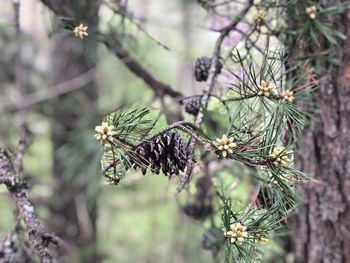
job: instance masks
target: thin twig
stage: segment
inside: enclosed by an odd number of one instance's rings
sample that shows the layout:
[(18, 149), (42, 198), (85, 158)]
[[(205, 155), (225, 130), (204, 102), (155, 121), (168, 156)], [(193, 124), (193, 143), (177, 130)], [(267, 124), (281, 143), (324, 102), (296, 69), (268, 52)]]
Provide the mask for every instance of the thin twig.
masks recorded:
[(105, 44), (107, 48), (114, 52), (114, 53), (124, 64), (127, 68), (137, 76), (143, 80), (154, 92), (158, 97), (162, 97), (165, 95), (175, 98), (182, 97), (182, 94), (178, 91), (173, 90), (169, 85), (165, 84), (157, 79), (131, 56), (128, 51), (124, 49), (121, 42), (109, 35), (108, 39), (101, 41)]
[[(18, 91), (21, 97), (25, 96), (27, 89), (26, 85), (24, 82), (24, 75), (25, 73), (23, 69), (22, 63), (21, 52), (22, 46), (20, 26), (20, 0), (13, 0), (13, 7), (15, 15), (14, 18), (15, 18), (14, 23), (16, 34), (16, 43), (15, 66), (15, 84)], [(17, 153), (15, 163), (15, 168), (17, 172), (17, 176), (22, 177), (23, 175), (23, 160), (24, 152), (28, 145), (28, 137), (27, 135), (28, 131), (27, 127), (26, 118), (27, 114), (25, 110), (18, 111), (18, 115), (20, 130), (20, 139)]]
[(92, 68), (77, 77), (70, 80), (66, 81), (47, 89), (39, 90), (31, 94), (22, 97), (19, 101), (12, 105), (6, 105), (0, 108), (0, 112), (3, 113), (11, 112), (15, 111), (24, 110), (36, 104), (50, 100), (67, 93), (72, 92), (79, 89), (84, 87), (88, 84), (95, 79), (96, 73), (96, 68)]
[(34, 207), (28, 197), (24, 189), (26, 184), (20, 179), (16, 175), (16, 173), (9, 157), (9, 154), (4, 150), (0, 148), (0, 184), (3, 184), (7, 186), (7, 188), (15, 202), (17, 208), (19, 212), (20, 216), (23, 220), (30, 240), (32, 244), (32, 248), (42, 263), (52, 263), (53, 259), (47, 247), (49, 241), (56, 242), (54, 237), (48, 233), (44, 231), (42, 226), (35, 211)]
[(236, 101), (240, 101), (253, 98), (258, 97), (260, 96), (257, 94), (249, 94), (251, 95), (246, 95), (241, 97), (231, 98), (226, 99), (223, 101), (227, 102)]
[(123, 17), (124, 18), (126, 18), (137, 27), (137, 29), (141, 31), (149, 38), (158, 45), (160, 46), (166, 50), (170, 51), (170, 48), (156, 39), (147, 32), (141, 25), (141, 24), (136, 21), (135, 20), (132, 14), (131, 14), (124, 8), (120, 8), (118, 9), (113, 6), (112, 5), (112, 4), (104, 0), (101, 1), (116, 14), (117, 14)]
[[(4, 150), (0, 148), (0, 184), (5, 184), (15, 202), (17, 211), (18, 211), (16, 220), (19, 221), (23, 219), (34, 253), (39, 257), (40, 262), (47, 263), (53, 262), (53, 259), (47, 247), (49, 241), (56, 242), (54, 238), (44, 231), (38, 218), (35, 212), (34, 207), (30, 201), (24, 189), (26, 189), (26, 184), (23, 180), (23, 161), (24, 153), (28, 145), (28, 132), (26, 120), (27, 115), (25, 110), (21, 109), (18, 114), (20, 126), (20, 140), (15, 161), (15, 168), (12, 164), (8, 153)], [(13, 6), (15, 15), (16, 43), (15, 76), (16, 86), (22, 98), (28, 91), (23, 79), (24, 75), (21, 57), (21, 48), (20, 15), (20, 0), (13, 0)]]
[[(212, 57), (210, 70), (206, 88), (203, 90), (203, 94), (201, 102), (202, 106), (195, 119), (195, 126), (199, 129), (201, 125), (204, 115), (203, 111), (207, 106), (210, 95), (214, 87), (217, 75), (217, 71), (216, 70), (220, 55), (221, 46), (225, 38), (236, 26), (246, 14), (249, 10), (252, 5), (252, 0), (250, 0), (244, 8), (230, 24), (219, 31), (221, 32), (216, 42), (213, 53)], [(193, 173), (194, 163), (195, 163), (194, 158), (196, 145), (196, 141), (194, 137), (191, 137), (189, 142), (188, 153), (189, 153), (186, 167), (187, 167), (185, 176), (184, 180), (177, 190), (179, 192), (188, 184), (192, 177)]]
[[(127, 68), (137, 76), (143, 80), (154, 92), (156, 96), (161, 97), (165, 95), (175, 98), (181, 97), (182, 95), (181, 93), (172, 89), (169, 85), (165, 84), (157, 79), (128, 53), (123, 47), (121, 42), (109, 36), (110, 40), (104, 40), (102, 41), (108, 49), (112, 50), (115, 54), (124, 64)], [(40, 1), (50, 9), (57, 15), (69, 17), (73, 17), (73, 10), (66, 5), (59, 5), (56, 0), (42, 0)]]

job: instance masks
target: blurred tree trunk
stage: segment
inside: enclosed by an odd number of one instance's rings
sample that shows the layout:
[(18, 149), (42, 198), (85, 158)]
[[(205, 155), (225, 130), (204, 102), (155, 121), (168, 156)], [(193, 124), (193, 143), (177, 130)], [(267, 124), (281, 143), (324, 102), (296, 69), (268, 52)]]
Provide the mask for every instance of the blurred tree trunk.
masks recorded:
[[(97, 84), (93, 82), (76, 92), (61, 96), (56, 99), (53, 104), (52, 132), (53, 150), (54, 195), (52, 199), (50, 207), (49, 224), (52, 230), (68, 244), (78, 256), (78, 262), (98, 262), (96, 244), (96, 224), (97, 214), (96, 199), (92, 204), (87, 202), (85, 196), (87, 185), (72, 181), (70, 177), (64, 176), (64, 170), (65, 166), (58, 154), (58, 149), (67, 142), (68, 136), (70, 132), (77, 128), (78, 124), (79, 116), (89, 112), (89, 108), (95, 107), (97, 99)], [(82, 40), (71, 34), (60, 33), (53, 36), (52, 66), (53, 82), (57, 84), (74, 78), (96, 66), (97, 48), (97, 44), (91, 36), (92, 34)], [(79, 1), (57, 0), (57, 4), (66, 10), (71, 10), (74, 17), (71, 18), (88, 26), (88, 33), (95, 29), (98, 23), (98, 1), (93, 0), (83, 1)], [(60, 255), (59, 262), (75, 262), (70, 258), (65, 255)], [(68, 160), (71, 157), (66, 156)]]
[[(347, 35), (348, 39), (340, 42), (340, 46), (333, 55), (342, 62), (341, 66), (331, 65), (319, 59), (315, 67), (318, 72), (326, 72), (321, 81), (320, 86), (313, 99), (314, 109), (319, 109), (319, 116), (313, 119), (305, 131), (303, 137), (299, 143), (299, 156), (296, 163), (299, 169), (313, 176), (321, 183), (312, 182), (299, 187), (300, 197), (304, 205), (292, 225), (294, 232), (293, 238), (295, 257), (295, 262), (307, 262), (311, 263), (322, 262), (343, 263), (350, 262), (350, 37), (350, 9), (343, 14), (330, 18), (333, 27)], [(322, 1), (330, 7), (334, 3), (343, 3), (347, 1), (329, 1)], [(318, 48), (314, 47), (315, 53)]]

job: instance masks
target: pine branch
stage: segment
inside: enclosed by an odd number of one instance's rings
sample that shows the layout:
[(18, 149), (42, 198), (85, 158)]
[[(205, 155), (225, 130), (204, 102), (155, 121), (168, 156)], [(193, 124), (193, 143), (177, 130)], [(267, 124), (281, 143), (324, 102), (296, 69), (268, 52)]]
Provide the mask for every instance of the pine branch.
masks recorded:
[[(15, 66), (15, 84), (18, 91), (22, 99), (24, 97), (27, 91), (27, 86), (24, 79), (25, 77), (25, 73), (23, 67), (22, 59), (21, 55), (22, 45), (21, 37), (20, 20), (20, 1), (14, 0), (13, 3), (13, 7), (15, 15), (14, 20), (14, 24), (16, 32), (16, 43)], [(15, 166), (18, 176), (22, 177), (23, 169), (23, 160), (24, 152), (28, 144), (27, 131), (28, 133), (26, 120), (27, 116), (27, 112), (24, 110), (20, 110), (18, 113), (19, 122), (20, 130), (20, 141), (18, 150), (15, 162)]]
[[(174, 123), (173, 124), (159, 132), (155, 134), (151, 137), (146, 139), (135, 145), (131, 144), (131, 143), (126, 141), (122, 141), (120, 138), (116, 138), (116, 140), (119, 140), (130, 148), (136, 148), (145, 144), (153, 140), (163, 134), (171, 130), (176, 129), (182, 130), (182, 131), (186, 133), (192, 137), (206, 150), (208, 149), (209, 145), (204, 141), (195, 133), (196, 128), (192, 123), (184, 122), (186, 121), (182, 121)], [(102, 174), (104, 174), (117, 165), (120, 161), (118, 159), (111, 162), (103, 169)]]
[(8, 154), (5, 150), (0, 148), (0, 184), (5, 184), (14, 201), (19, 212), (20, 216), (23, 220), (30, 240), (34, 251), (39, 258), (41, 262), (45, 263), (49, 263), (53, 262), (52, 256), (47, 247), (49, 242), (57, 243), (55, 237), (49, 233), (45, 231), (42, 226), (36, 213), (33, 205), (29, 199), (24, 189), (26, 188), (26, 183), (17, 177), (11, 162)]
[(100, 0), (114, 13), (120, 15), (123, 19), (126, 18), (134, 25), (135, 25), (137, 29), (141, 31), (151, 40), (156, 44), (160, 46), (166, 50), (170, 50), (170, 48), (156, 39), (142, 27), (140, 23), (137, 22), (133, 14), (128, 12), (127, 8), (126, 8), (125, 4), (127, 4), (126, 2), (124, 3), (118, 3), (118, 8), (114, 7), (112, 4), (105, 0)]
[(156, 96), (161, 97), (168, 95), (173, 98), (182, 97), (181, 93), (172, 89), (169, 85), (165, 84), (157, 79), (131, 56), (127, 50), (125, 50), (120, 41), (116, 39), (112, 39), (112, 37), (108, 37), (109, 39), (103, 41), (107, 48), (111, 50), (124, 64), (127, 68), (137, 76), (143, 80), (154, 92)]
[(93, 68), (70, 80), (65, 81), (54, 86), (49, 88), (39, 90), (30, 94), (24, 96), (20, 98), (18, 102), (8, 105), (0, 106), (0, 113), (7, 113), (17, 111), (25, 110), (30, 107), (36, 104), (48, 101), (57, 97), (77, 90), (83, 88), (88, 84), (94, 80), (96, 76), (96, 68)]
[(237, 101), (238, 101), (254, 98), (259, 96), (256, 94), (249, 94), (251, 95), (246, 95), (241, 97), (231, 98), (225, 99), (224, 102)]
[[(39, 257), (40, 262), (49, 263), (53, 262), (53, 259), (47, 247), (50, 241), (57, 244), (56, 238), (44, 231), (36, 214), (34, 208), (25, 191), (27, 187), (26, 183), (23, 180), (23, 161), (24, 153), (28, 145), (28, 132), (26, 119), (27, 117), (27, 112), (22, 108), (18, 113), (20, 125), (20, 140), (15, 161), (15, 168), (12, 164), (8, 154), (6, 151), (0, 148), (0, 184), (5, 184), (15, 202), (17, 211), (18, 211), (16, 220), (18, 222), (23, 219), (30, 240), (35, 254)], [(13, 6), (15, 15), (15, 19), (14, 23), (16, 32), (16, 45), (15, 68), (15, 76), (16, 86), (23, 99), (27, 91), (27, 86), (24, 80), (24, 74), (23, 65), (21, 57), (21, 46), (22, 48), (20, 25), (20, 0), (13, 0)]]
[[(226, 27), (220, 30), (220, 34), (216, 42), (213, 53), (211, 61), (212, 61), (207, 82), (207, 86), (203, 91), (201, 103), (202, 105), (195, 119), (195, 126), (199, 129), (201, 125), (204, 115), (203, 111), (207, 106), (210, 95), (214, 87), (217, 75), (216, 67), (219, 61), (221, 46), (225, 38), (236, 26), (246, 14), (252, 6), (253, 2), (252, 0), (249, 0), (247, 4), (244, 8), (230, 24)], [(196, 141), (194, 137), (191, 137), (189, 142), (188, 151), (188, 157), (186, 174), (184, 180), (178, 189), (178, 193), (189, 183), (192, 177), (195, 162), (194, 157), (196, 145)]]
[[(169, 85), (165, 84), (156, 78), (137, 61), (130, 55), (128, 51), (124, 49), (121, 42), (116, 39), (113, 39), (110, 35), (108, 40), (104, 40), (102, 41), (106, 46), (109, 49), (114, 53), (129, 70), (144, 81), (154, 92), (156, 96), (161, 97), (167, 95), (174, 98), (181, 97), (182, 95), (181, 93), (172, 89)], [(57, 1), (53, 0), (41, 0), (41, 2), (54, 12), (56, 15), (60, 16), (73, 17), (73, 13), (71, 9), (67, 5), (61, 4), (57, 4)]]
[(56, 15), (68, 17), (73, 17), (74, 15), (73, 9), (69, 8), (69, 5), (63, 4), (62, 3), (62, 2), (55, 0), (41, 0), (41, 2), (55, 13)]

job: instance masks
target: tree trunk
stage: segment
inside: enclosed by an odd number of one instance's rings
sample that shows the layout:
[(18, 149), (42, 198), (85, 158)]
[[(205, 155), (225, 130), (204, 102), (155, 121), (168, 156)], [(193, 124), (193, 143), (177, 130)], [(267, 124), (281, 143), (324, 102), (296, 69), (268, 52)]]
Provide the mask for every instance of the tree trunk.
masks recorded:
[[(89, 107), (95, 107), (97, 96), (97, 84), (93, 82), (76, 92), (66, 95), (58, 97), (53, 103), (52, 139), (53, 141), (53, 173), (54, 177), (53, 186), (54, 194), (49, 209), (50, 214), (48, 223), (52, 230), (68, 244), (79, 257), (78, 262), (98, 262), (96, 244), (96, 225), (97, 213), (96, 200), (92, 203), (88, 204), (85, 197), (87, 185), (83, 184), (78, 184), (70, 179), (75, 175), (68, 177), (63, 175), (65, 165), (58, 156), (58, 149), (67, 142), (70, 132), (77, 128), (79, 118), (82, 113), (87, 113)], [(60, 33), (53, 36), (52, 67), (54, 85), (76, 77), (96, 66), (97, 48), (97, 44), (91, 35), (81, 40), (72, 34)], [(60, 5), (68, 10), (72, 10), (75, 19), (87, 26), (88, 26), (88, 33), (95, 29), (98, 23), (98, 7), (95, 0), (83, 1), (74, 1), (60, 0)], [(66, 252), (60, 255), (59, 262), (75, 262), (73, 258), (67, 257)]]
[[(304, 132), (303, 136), (299, 143), (299, 155), (296, 161), (297, 168), (313, 176), (319, 183), (311, 182), (301, 186), (298, 189), (303, 206), (293, 225), (294, 233), (293, 239), (295, 255), (295, 262), (307, 262), (311, 263), (322, 262), (343, 263), (350, 262), (350, 37), (350, 9), (343, 14), (330, 18), (334, 28), (348, 36), (347, 40), (339, 42), (340, 46), (335, 52), (334, 56), (342, 62), (341, 66), (330, 65), (325, 62), (317, 62), (316, 69), (326, 73), (323, 77), (313, 99), (315, 109), (319, 109), (319, 116), (311, 120), (309, 125)], [(323, 1), (329, 6), (335, 3), (339, 3), (343, 1), (329, 1)]]

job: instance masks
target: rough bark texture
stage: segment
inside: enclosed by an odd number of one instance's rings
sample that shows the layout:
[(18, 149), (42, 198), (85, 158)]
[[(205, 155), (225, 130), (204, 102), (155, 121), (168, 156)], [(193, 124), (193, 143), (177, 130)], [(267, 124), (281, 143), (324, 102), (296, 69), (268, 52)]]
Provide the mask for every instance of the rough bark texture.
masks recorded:
[[(24, 189), (26, 184), (17, 178), (10, 159), (6, 151), (0, 148), (0, 184), (4, 184), (6, 185), (14, 200), (20, 215), (23, 220), (30, 240), (32, 245), (33, 251), (40, 260), (40, 262), (47, 263), (53, 263), (53, 258), (47, 247), (49, 239), (53, 239), (49, 233), (45, 232), (40, 222), (35, 210)], [(9, 262), (7, 257), (11, 254), (15, 257), (22, 255), (12, 253), (7, 249), (2, 247), (5, 242), (0, 247), (0, 262)], [(14, 257), (12, 260), (16, 260)]]
[[(96, 201), (92, 204), (88, 204), (84, 196), (86, 192), (87, 185), (83, 184), (78, 184), (70, 179), (74, 176), (66, 177), (64, 174), (65, 167), (58, 155), (58, 149), (67, 142), (70, 132), (77, 128), (79, 118), (84, 113), (88, 112), (90, 107), (95, 107), (97, 96), (97, 85), (93, 80), (92, 82), (76, 92), (61, 96), (54, 100), (53, 107), (52, 137), (54, 150), (53, 163), (54, 183), (53, 181), (54, 194), (50, 207), (50, 215), (48, 224), (54, 232), (69, 244), (67, 245), (84, 258), (79, 258), (78, 262), (98, 262), (96, 247), (96, 226), (97, 212)], [(88, 26), (88, 31), (90, 35), (82, 40), (76, 37), (72, 34), (67, 35), (62, 33), (54, 35), (53, 41), (52, 62), (53, 84), (58, 84), (77, 77), (95, 67), (97, 62), (96, 59), (97, 44), (93, 37), (91, 37), (92, 33), (96, 29), (98, 21), (98, 1), (93, 0), (85, 1), (75, 1), (61, 0), (59, 1), (54, 1), (62, 12), (56, 12), (56, 14), (67, 15), (72, 14), (70, 17), (80, 23)], [(73, 259), (62, 253), (59, 262), (74, 262)]]
[[(342, 66), (337, 66), (321, 63), (316, 67), (322, 67), (322, 71), (327, 72), (320, 84), (319, 88), (314, 97), (314, 107), (320, 110), (318, 118), (313, 119), (305, 131), (302, 139), (299, 144), (299, 151), (300, 155), (297, 159), (297, 165), (299, 169), (314, 176), (321, 183), (308, 183), (298, 189), (304, 206), (296, 219), (294, 226), (294, 236), (295, 262), (306, 262), (313, 263), (324, 262), (341, 263), (350, 262), (350, 128), (350, 9), (343, 14), (331, 18), (333, 27), (347, 35), (348, 39), (340, 42), (340, 48), (335, 52), (335, 56), (342, 61)], [(345, 1), (329, 1), (323, 1), (328, 7), (335, 3), (347, 2)]]

